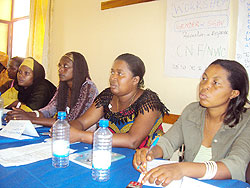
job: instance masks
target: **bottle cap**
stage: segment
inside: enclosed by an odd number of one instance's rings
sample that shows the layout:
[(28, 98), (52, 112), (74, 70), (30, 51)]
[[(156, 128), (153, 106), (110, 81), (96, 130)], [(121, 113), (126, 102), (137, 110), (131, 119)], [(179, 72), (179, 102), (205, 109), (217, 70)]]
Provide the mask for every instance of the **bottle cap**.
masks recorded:
[(62, 119), (59, 117), (64, 117), (64, 120), (66, 116), (66, 112), (64, 111), (58, 111), (58, 120), (59, 118)]
[(109, 125), (109, 121), (107, 120), (103, 120), (103, 119), (99, 121), (99, 126), (102, 127), (108, 127)]

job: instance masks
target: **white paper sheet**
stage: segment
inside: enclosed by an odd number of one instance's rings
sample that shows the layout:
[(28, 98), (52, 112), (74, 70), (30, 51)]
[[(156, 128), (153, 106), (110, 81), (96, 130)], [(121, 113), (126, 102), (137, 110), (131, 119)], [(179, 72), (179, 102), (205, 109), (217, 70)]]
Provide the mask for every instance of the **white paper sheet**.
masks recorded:
[(34, 136), (39, 137), (39, 136), (32, 123), (28, 120), (11, 120), (0, 132), (0, 136), (3, 136), (16, 139), (24, 139), (31, 138), (33, 137), (28, 137), (21, 134), (25, 134), (29, 136)]
[(216, 1), (208, 0), (167, 0), (166, 34), (165, 61), (165, 71), (167, 76), (174, 77), (201, 78), (200, 77), (207, 66), (213, 61), (217, 59), (224, 59), (228, 58), (229, 37), (230, 11), (230, 0)]
[(238, 21), (236, 47), (236, 60), (243, 65), (246, 69), (248, 73), (249, 76), (250, 74), (250, 23), (249, 19), (250, 9), (250, 0), (239, 0), (238, 3)]
[[(170, 188), (188, 188), (192, 187), (193, 188), (216, 188), (216, 187), (205, 183), (194, 179), (192, 179), (194, 178), (184, 177), (180, 180), (175, 180), (171, 182), (168, 186), (165, 187)], [(172, 161), (164, 160), (154, 159), (154, 160), (147, 163), (147, 171), (151, 170), (151, 169), (156, 167), (160, 165), (174, 163), (176, 163), (176, 161)], [(147, 182), (143, 184), (145, 185), (157, 187), (162, 187), (162, 186), (154, 184), (150, 184), (147, 180)], [(141, 174), (138, 180), (138, 182), (142, 182), (141, 181), (144, 176), (144, 174)]]
[(27, 135), (39, 137), (39, 135), (36, 130), (34, 126), (31, 122), (32, 121), (26, 120), (20, 120), (20, 123), (25, 124), (25, 128), (23, 132), (23, 134), (26, 134)]
[(7, 109), (3, 109), (3, 114), (8, 114), (6, 113), (12, 110)]
[(196, 180), (192, 178), (187, 177), (183, 177), (183, 182), (182, 180), (181, 188), (191, 188), (189, 187), (196, 188), (217, 188), (216, 186), (212, 185)]
[[(9, 148), (1, 150), (0, 151), (0, 164), (5, 167), (13, 166), (17, 166), (29, 164), (35, 162), (46, 159), (50, 158), (52, 156), (51, 149), (51, 142), (45, 142), (41, 143), (23, 146), (21, 147)], [(72, 153), (77, 150), (70, 149), (70, 153)]]

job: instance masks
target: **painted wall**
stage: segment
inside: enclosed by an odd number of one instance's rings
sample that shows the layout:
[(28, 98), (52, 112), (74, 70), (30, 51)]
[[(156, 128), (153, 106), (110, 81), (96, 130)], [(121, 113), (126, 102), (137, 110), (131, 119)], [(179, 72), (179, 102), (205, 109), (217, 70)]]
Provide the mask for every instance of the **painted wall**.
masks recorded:
[[(144, 61), (146, 68), (145, 82), (146, 88), (149, 88), (158, 93), (159, 96), (172, 113), (180, 114), (185, 106), (190, 103), (197, 100), (197, 90), (199, 79), (175, 78), (166, 77), (164, 73), (165, 49), (166, 5), (166, 0), (161, 0), (122, 7), (101, 11), (100, 4), (101, 0), (54, 0), (54, 6), (52, 22), (52, 34), (50, 60), (51, 58), (50, 68), (48, 72), (48, 78), (56, 84), (58, 83), (57, 67), (60, 57), (69, 51), (77, 51), (82, 53), (87, 60), (89, 67), (91, 76), (100, 91), (109, 86), (108, 80), (111, 67), (114, 59), (119, 55), (126, 52), (132, 53), (138, 56)], [(230, 52), (229, 57), (234, 58), (234, 50), (236, 27), (235, 27), (237, 16), (237, 0), (231, 1), (231, 14), (230, 45)]]

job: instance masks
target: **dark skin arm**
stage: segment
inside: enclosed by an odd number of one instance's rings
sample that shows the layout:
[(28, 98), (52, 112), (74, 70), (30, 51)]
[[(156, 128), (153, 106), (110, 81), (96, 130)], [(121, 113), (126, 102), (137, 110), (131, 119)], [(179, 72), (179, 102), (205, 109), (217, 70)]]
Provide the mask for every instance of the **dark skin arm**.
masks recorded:
[(0, 91), (2, 94), (10, 88), (12, 81), (13, 80), (11, 80), (6, 82), (0, 87)]
[(19, 101), (17, 100), (15, 101), (5, 108), (9, 109), (13, 109), (11, 108), (16, 107)]
[[(124, 147), (134, 149), (136, 149), (150, 132), (156, 120), (160, 116), (160, 112), (158, 111), (154, 111), (150, 110), (149, 112), (144, 111), (144, 115), (140, 114), (139, 114), (135, 120), (133, 125), (129, 131), (128, 133), (114, 133), (113, 136), (113, 147)], [(98, 121), (104, 115), (103, 113), (103, 109), (102, 107), (98, 108), (97, 109), (93, 103), (92, 105), (83, 116), (75, 120), (70, 122), (71, 126), (70, 134), (70, 138), (71, 142), (77, 142), (79, 141), (87, 143), (92, 144), (93, 140), (93, 133), (84, 131), (82, 130), (85, 130)]]
[(6, 120), (8, 123), (11, 120), (13, 120), (15, 116), (16, 121), (17, 120), (30, 120), (33, 124), (37, 124), (46, 126), (51, 127), (54, 123), (57, 120), (53, 118), (45, 118), (41, 112), (39, 112), (39, 117), (36, 117), (36, 114), (33, 112), (26, 112), (23, 110), (18, 108), (12, 107), (13, 110), (7, 113)]

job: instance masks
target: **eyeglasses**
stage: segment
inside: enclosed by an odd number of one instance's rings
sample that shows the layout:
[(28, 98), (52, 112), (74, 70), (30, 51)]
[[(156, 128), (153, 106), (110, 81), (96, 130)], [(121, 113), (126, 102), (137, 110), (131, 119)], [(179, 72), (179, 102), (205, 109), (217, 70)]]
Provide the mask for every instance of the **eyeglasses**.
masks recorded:
[(58, 69), (62, 68), (65, 69), (69, 69), (74, 67), (72, 66), (67, 65), (69, 64), (61, 64), (63, 65), (59, 64), (58, 65)]

